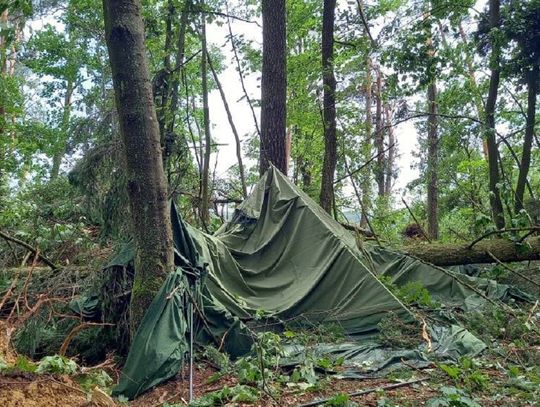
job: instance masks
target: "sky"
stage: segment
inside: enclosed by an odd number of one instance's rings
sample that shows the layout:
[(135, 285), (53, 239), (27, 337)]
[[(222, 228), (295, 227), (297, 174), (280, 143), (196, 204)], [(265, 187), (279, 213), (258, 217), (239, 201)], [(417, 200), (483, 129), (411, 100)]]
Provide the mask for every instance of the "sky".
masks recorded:
[[(227, 26), (212, 24), (207, 27), (207, 38), (210, 43), (221, 49), (225, 57), (224, 60), (225, 70), (218, 76), (226, 95), (236, 127), (242, 140), (245, 140), (247, 135), (253, 133), (254, 127), (252, 116), (249, 106), (245, 100), (241, 100), (243, 93), (233, 59), (230, 43), (226, 42), (228, 31)], [(232, 165), (237, 164), (234, 137), (229, 125), (224, 107), (218, 90), (213, 90), (209, 96), (209, 108), (212, 125), (212, 136), (220, 146), (217, 167), (218, 176), (224, 174)], [(399, 156), (396, 164), (399, 174), (393, 191), (401, 192), (409, 182), (418, 177), (418, 171), (410, 167), (414, 160), (412, 152), (418, 149), (417, 138), (417, 131), (412, 121), (408, 121), (396, 126), (395, 131)], [(262, 28), (256, 24), (233, 20), (232, 27), (234, 35), (242, 34), (246, 39), (254, 41), (262, 47)], [(260, 99), (259, 78), (253, 74), (245, 78), (246, 87), (250, 97)], [(215, 163), (216, 154), (212, 154), (212, 162)]]

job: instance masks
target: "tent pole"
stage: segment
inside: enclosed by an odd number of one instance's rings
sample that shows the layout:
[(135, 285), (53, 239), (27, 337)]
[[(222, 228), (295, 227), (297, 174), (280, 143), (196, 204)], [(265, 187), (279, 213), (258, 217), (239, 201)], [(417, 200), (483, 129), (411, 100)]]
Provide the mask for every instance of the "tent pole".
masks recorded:
[(189, 306), (190, 340), (190, 350), (189, 383), (189, 398), (190, 404), (193, 400), (193, 378), (194, 380), (193, 373), (193, 305), (191, 300), (189, 300)]

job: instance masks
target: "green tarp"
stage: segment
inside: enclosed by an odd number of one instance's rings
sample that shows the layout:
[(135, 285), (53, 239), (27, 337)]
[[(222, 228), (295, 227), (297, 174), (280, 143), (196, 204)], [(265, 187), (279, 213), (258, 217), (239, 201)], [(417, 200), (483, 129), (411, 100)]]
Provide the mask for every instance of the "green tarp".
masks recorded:
[[(114, 392), (132, 398), (175, 374), (181, 366), (183, 355), (187, 349), (185, 308), (190, 298), (197, 304), (195, 335), (199, 344), (213, 343), (235, 356), (248, 352), (252, 340), (244, 324), (262, 311), (268, 318), (289, 323), (313, 325), (324, 323), (339, 324), (355, 342), (344, 346), (343, 351), (352, 352), (357, 356), (352, 363), (372, 358), (380, 368), (400, 357), (416, 358), (421, 350), (404, 350), (398, 356), (364, 340), (377, 331), (378, 322), (391, 312), (404, 321), (413, 321), (413, 314), (378, 280), (377, 275), (384, 275), (399, 284), (419, 279), (436, 298), (462, 304), (477, 293), (461, 284), (458, 275), (447, 274), (415, 259), (377, 247), (358, 248), (355, 238), (272, 166), (258, 183), (250, 197), (236, 209), (232, 219), (211, 237), (183, 223), (172, 206), (172, 214), (177, 270), (169, 276), (147, 312), (135, 337), (118, 386)], [(477, 354), (483, 344), (457, 327), (435, 335), (457, 354)], [(130, 255), (116, 256), (126, 264)], [(441, 352), (443, 356), (453, 357), (449, 352)]]

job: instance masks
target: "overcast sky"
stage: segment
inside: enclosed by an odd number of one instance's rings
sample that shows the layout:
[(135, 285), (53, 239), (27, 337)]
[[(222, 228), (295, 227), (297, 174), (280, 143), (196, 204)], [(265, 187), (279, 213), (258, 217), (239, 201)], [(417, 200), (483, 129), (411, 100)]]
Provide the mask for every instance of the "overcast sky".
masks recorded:
[[(221, 49), (225, 56), (224, 61), (226, 68), (220, 75), (220, 81), (226, 94), (240, 137), (245, 140), (247, 135), (253, 133), (254, 127), (252, 116), (248, 105), (245, 100), (238, 101), (244, 96), (235, 66), (230, 45), (226, 40), (228, 33), (227, 25), (218, 26), (213, 24), (208, 26), (207, 33), (208, 41)], [(214, 90), (209, 97), (211, 122), (213, 126), (212, 135), (217, 142), (226, 145), (220, 146), (217, 168), (218, 175), (223, 175), (230, 167), (236, 163), (235, 143), (218, 90)], [(395, 190), (402, 189), (411, 181), (417, 177), (418, 171), (410, 168), (413, 161), (412, 151), (418, 148), (417, 143), (417, 133), (412, 121), (408, 121), (396, 127), (395, 132), (397, 142), (399, 157), (397, 164), (399, 175), (396, 183)], [(258, 25), (234, 20), (232, 26), (234, 35), (242, 34), (247, 38), (262, 46), (262, 30)], [(246, 87), (250, 95), (254, 98), (260, 99), (259, 78), (255, 75), (251, 75), (245, 78)], [(216, 155), (214, 154), (212, 159), (215, 164)], [(363, 105), (358, 107), (363, 110)]]

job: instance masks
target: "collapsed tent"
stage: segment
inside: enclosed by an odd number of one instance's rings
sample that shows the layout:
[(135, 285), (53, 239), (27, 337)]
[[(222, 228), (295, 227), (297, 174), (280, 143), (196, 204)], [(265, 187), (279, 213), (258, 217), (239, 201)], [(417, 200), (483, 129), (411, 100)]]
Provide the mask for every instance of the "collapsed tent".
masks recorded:
[[(478, 286), (484, 293), (490, 283), (449, 272), (445, 273), (416, 259), (378, 247), (358, 246), (355, 238), (277, 170), (272, 167), (260, 180), (250, 197), (237, 208), (231, 221), (225, 224), (212, 237), (183, 223), (172, 205), (172, 218), (177, 270), (169, 275), (147, 312), (133, 341), (119, 384), (113, 393), (132, 398), (176, 374), (181, 367), (187, 348), (188, 320), (187, 307), (195, 307), (194, 339), (200, 344), (212, 343), (236, 357), (249, 351), (252, 339), (248, 322), (261, 313), (268, 319), (300, 325), (339, 324), (352, 341), (336, 350), (357, 358), (365, 351), (376, 351), (382, 367), (391, 359), (404, 354), (391, 354), (372, 344), (367, 345), (366, 339), (375, 334), (382, 319), (391, 313), (403, 321), (414, 321), (413, 313), (377, 278), (383, 275), (398, 284), (417, 279), (438, 299), (450, 300), (461, 306), (479, 294)], [(483, 343), (461, 328), (451, 327), (444, 331), (431, 330), (435, 341), (440, 343), (441, 355), (478, 354), (484, 347)], [(495, 285), (492, 296), (498, 299), (514, 294), (509, 288)], [(288, 356), (290, 361), (302, 351), (297, 349)], [(125, 265), (130, 255), (119, 257)], [(408, 356), (415, 358), (418, 352), (412, 350)], [(469, 282), (463, 285), (461, 278), (468, 278)]]

